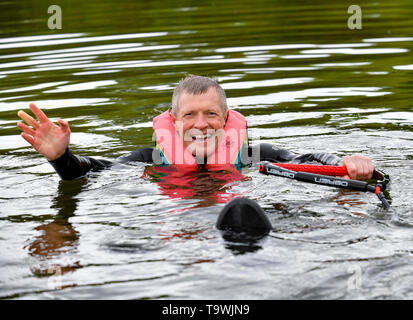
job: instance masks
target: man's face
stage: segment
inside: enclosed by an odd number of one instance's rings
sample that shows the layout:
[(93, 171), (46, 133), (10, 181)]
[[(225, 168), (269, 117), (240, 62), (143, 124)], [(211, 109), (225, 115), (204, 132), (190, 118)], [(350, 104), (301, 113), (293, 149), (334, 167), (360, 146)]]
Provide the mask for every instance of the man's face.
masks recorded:
[(215, 88), (211, 87), (207, 92), (203, 94), (195, 95), (184, 92), (180, 95), (177, 114), (174, 118), (177, 131), (182, 136), (184, 144), (188, 151), (198, 158), (206, 158), (214, 152), (222, 135), (226, 117), (228, 113), (223, 114), (218, 94)]

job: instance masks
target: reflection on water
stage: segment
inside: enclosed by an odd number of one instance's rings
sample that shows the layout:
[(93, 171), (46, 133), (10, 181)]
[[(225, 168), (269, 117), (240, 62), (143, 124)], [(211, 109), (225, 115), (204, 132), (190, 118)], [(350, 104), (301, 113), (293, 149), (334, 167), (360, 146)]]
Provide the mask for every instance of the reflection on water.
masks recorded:
[(38, 262), (30, 267), (35, 276), (54, 275), (58, 269), (59, 275), (64, 275), (65, 273), (72, 272), (81, 266), (79, 261), (71, 262), (65, 265), (55, 264), (52, 265), (47, 262), (52, 261), (62, 255), (63, 256), (69, 253), (75, 253), (78, 245), (79, 234), (69, 221), (70, 217), (74, 216), (77, 208), (77, 201), (76, 196), (80, 193), (85, 183), (84, 179), (72, 182), (60, 181), (56, 197), (52, 202), (52, 208), (57, 210), (57, 214), (53, 217), (53, 221), (37, 226), (35, 229), (40, 235), (28, 240), (27, 250), (30, 256), (34, 258)]
[[(315, 299), (411, 298), (412, 240), (410, 226), (413, 189), (409, 181), (413, 167), (412, 102), (411, 81), (413, 40), (412, 9), (410, 0), (397, 0), (385, 4), (367, 0), (359, 1), (363, 14), (363, 29), (348, 30), (346, 4), (318, 0), (311, 3), (290, 0), (254, 2), (229, 0), (202, 4), (184, 0), (166, 2), (157, 0), (128, 2), (62, 1), (63, 30), (47, 30), (47, 4), (18, 0), (0, 4), (0, 176), (0, 297), (39, 299), (43, 298), (196, 299), (291, 299)], [(391, 182), (386, 194), (402, 223), (394, 224), (373, 195), (311, 186), (280, 178), (269, 179), (259, 174), (255, 168), (244, 168), (242, 172), (228, 170), (220, 171), (179, 172), (172, 168), (141, 165), (129, 167), (117, 166), (76, 181), (61, 183), (49, 164), (35, 153), (19, 135), (16, 112), (35, 101), (55, 121), (60, 118), (69, 120), (72, 131), (71, 148), (74, 153), (113, 160), (138, 148), (152, 146), (152, 118), (169, 107), (173, 89), (179, 80), (188, 73), (216, 76), (226, 90), (229, 105), (246, 115), (252, 144), (266, 142), (299, 153), (327, 151), (342, 156), (354, 153), (370, 156), (377, 167), (389, 175)], [(252, 239), (238, 235), (223, 234), (215, 228), (216, 219), (225, 202), (240, 196), (254, 199), (264, 208), (275, 229), (265, 239)], [(361, 270), (362, 286), (355, 290), (347, 286), (354, 269)], [(59, 269), (64, 286), (53, 289), (47, 285)]]
[(195, 172), (192, 168), (187, 169), (179, 167), (169, 166), (147, 166), (144, 172), (144, 178), (149, 177), (151, 181), (157, 183), (162, 194), (168, 196), (173, 199), (175, 198), (182, 199), (195, 199), (199, 200), (195, 208), (208, 207), (218, 203), (225, 203), (233, 198), (241, 196), (241, 194), (226, 192), (237, 184), (239, 184), (243, 181), (252, 179), (242, 174), (239, 170), (234, 167), (230, 167), (226, 169), (207, 169), (202, 166)]
[(243, 233), (238, 233), (230, 231), (221, 231), (222, 237), (226, 241), (225, 246), (230, 251), (235, 255), (237, 255), (255, 252), (263, 248), (262, 244), (264, 241), (265, 236), (258, 237), (254, 237), (247, 235)]

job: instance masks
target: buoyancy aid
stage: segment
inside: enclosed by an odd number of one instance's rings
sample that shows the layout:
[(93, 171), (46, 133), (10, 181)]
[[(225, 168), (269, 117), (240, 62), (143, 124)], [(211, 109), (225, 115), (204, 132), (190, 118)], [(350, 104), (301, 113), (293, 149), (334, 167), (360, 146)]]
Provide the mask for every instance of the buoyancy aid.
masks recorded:
[[(234, 165), (239, 169), (241, 166), (241, 155), (243, 148), (248, 149), (247, 125), (245, 117), (239, 113), (233, 110), (229, 110), (223, 130), (223, 134), (213, 154), (210, 155), (205, 163), (207, 168), (216, 168), (214, 169), (224, 168), (230, 165)], [(153, 127), (155, 134), (156, 144), (155, 148), (161, 153), (162, 165), (173, 165), (178, 166), (183, 165), (188, 168), (196, 169), (198, 164), (194, 156), (188, 151), (184, 145), (182, 135), (178, 134), (175, 124), (169, 110), (168, 110), (153, 119)]]

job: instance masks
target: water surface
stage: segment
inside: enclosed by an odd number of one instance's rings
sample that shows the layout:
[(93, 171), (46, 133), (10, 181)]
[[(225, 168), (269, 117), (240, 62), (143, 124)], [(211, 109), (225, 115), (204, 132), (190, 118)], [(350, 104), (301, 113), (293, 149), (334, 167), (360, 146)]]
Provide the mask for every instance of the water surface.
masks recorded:
[[(347, 6), (341, 2), (262, 1), (257, 3), (230, 0), (206, 4), (190, 1), (62, 1), (63, 25), (62, 30), (48, 30), (47, 1), (17, 1), (0, 3), (0, 210), (0, 297), (16, 299), (383, 299), (412, 299), (413, 269), (412, 207), (413, 137), (412, 89), (413, 8), (408, 0), (382, 2), (359, 1), (363, 16), (361, 31), (347, 28)], [(122, 165), (73, 181), (61, 181), (47, 161), (36, 153), (19, 135), (17, 111), (34, 102), (55, 121), (59, 118), (69, 120), (72, 129), (71, 150), (76, 154), (113, 160), (135, 149), (152, 146), (152, 118), (168, 108), (174, 86), (188, 73), (216, 76), (226, 91), (229, 105), (247, 117), (251, 144), (267, 142), (300, 154), (312, 152), (329, 152), (342, 156), (359, 153), (370, 157), (391, 179), (386, 195), (395, 212), (385, 212), (375, 195), (340, 190), (260, 175), (256, 167), (247, 168), (237, 175), (204, 173), (187, 177), (190, 186), (162, 181), (146, 164)], [(266, 211), (274, 227), (269, 236), (257, 241), (237, 241), (225, 239), (215, 227), (217, 216), (226, 202), (241, 195), (256, 200)], [(396, 214), (398, 223), (391, 222)]]

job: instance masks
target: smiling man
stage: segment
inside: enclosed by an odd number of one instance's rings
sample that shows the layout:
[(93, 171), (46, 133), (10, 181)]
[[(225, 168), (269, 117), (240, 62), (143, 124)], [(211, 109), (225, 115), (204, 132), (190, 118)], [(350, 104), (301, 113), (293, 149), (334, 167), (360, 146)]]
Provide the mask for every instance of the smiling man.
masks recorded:
[(226, 118), (229, 112), (226, 105), (219, 96), (217, 89), (214, 87), (210, 87), (204, 94), (200, 95), (196, 92), (183, 90), (180, 94), (176, 94), (177, 98), (180, 96), (179, 100), (173, 101), (171, 113), (176, 128), (183, 136), (183, 143), (186, 149), (200, 161), (206, 158), (215, 151), (217, 145), (222, 137), (219, 135), (224, 127)]
[[(248, 146), (248, 141), (246, 133), (246, 120), (241, 114), (227, 107), (225, 92), (216, 80), (206, 77), (190, 75), (180, 81), (174, 92), (172, 99), (172, 108), (154, 118), (154, 128), (156, 144), (155, 148), (146, 148), (137, 150), (117, 160), (122, 163), (138, 161), (168, 165), (188, 165), (196, 168), (200, 165), (228, 165), (245, 166), (257, 161), (288, 162), (303, 163), (314, 162), (333, 165), (341, 164), (346, 166), (349, 174), (347, 178), (363, 180), (371, 178), (374, 170), (373, 164), (369, 158), (357, 155), (347, 156), (342, 159), (332, 154), (320, 153), (297, 155), (283, 149), (276, 148), (269, 144), (262, 144), (255, 146)], [(59, 125), (53, 124), (43, 112), (33, 104), (29, 104), (38, 121), (23, 111), (19, 111), (18, 116), (27, 123), (19, 122), (18, 126), (22, 131), (22, 137), (33, 146), (35, 150), (46, 157), (62, 179), (68, 180), (78, 178), (85, 175), (90, 171), (99, 170), (111, 166), (114, 162), (106, 160), (99, 160), (91, 157), (74, 155), (69, 151), (70, 135), (71, 131), (68, 122), (60, 119), (58, 121)]]
[(229, 165), (227, 164), (242, 166), (241, 156), (244, 156), (244, 163), (248, 162), (246, 155), (248, 151), (247, 129), (246, 120), (241, 114), (233, 110), (229, 110), (226, 103), (226, 94), (218, 82), (209, 78), (191, 75), (182, 80), (175, 89), (172, 99), (172, 109), (166, 111), (154, 119), (154, 129), (156, 144), (153, 155), (160, 153), (163, 164), (183, 165)]

